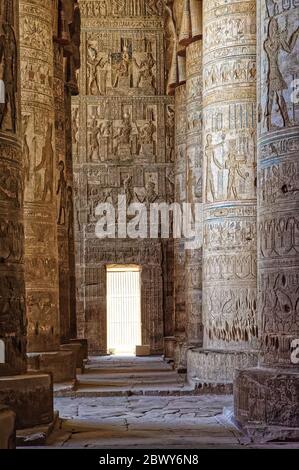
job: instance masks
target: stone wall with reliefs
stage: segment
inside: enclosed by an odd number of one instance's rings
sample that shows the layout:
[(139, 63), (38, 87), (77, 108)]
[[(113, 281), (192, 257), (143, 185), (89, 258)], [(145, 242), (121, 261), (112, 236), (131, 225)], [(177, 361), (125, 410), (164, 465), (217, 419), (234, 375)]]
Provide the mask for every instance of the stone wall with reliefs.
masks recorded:
[(0, 338), (3, 348), (3, 352), (0, 367), (0, 375), (23, 373), (26, 369), (26, 322), (25, 299), (24, 270), (23, 266), (24, 258), (23, 192), (24, 172), (21, 145), (20, 87), (19, 44), (19, 29), (18, 2), (1, 0), (0, 5), (0, 54), (1, 76), (1, 97), (0, 110)]
[(79, 77), (80, 96), (73, 99), (73, 149), (75, 168), (74, 179), (77, 268), (77, 296), (79, 333), (89, 340), (90, 353), (106, 352), (106, 322), (105, 265), (112, 263), (128, 264), (134, 262), (142, 266), (142, 288), (143, 344), (150, 343), (152, 352), (161, 352), (163, 348), (163, 305), (167, 305), (170, 319), (172, 306), (169, 282), (162, 279), (163, 263), (171, 259), (171, 251), (164, 248), (158, 240), (143, 241), (126, 239), (100, 240), (95, 237), (96, 216), (94, 211), (99, 203), (112, 203), (116, 208), (119, 195), (126, 195), (127, 203), (139, 202), (148, 204), (173, 200), (174, 182), (173, 168), (174, 152), (174, 110), (172, 98), (165, 96), (164, 23), (164, 11), (163, 2), (141, 1), (111, 2), (95, 1), (79, 1), (82, 17), (82, 65)]
[(25, 170), (25, 204), (24, 208), (25, 230), (25, 259), (26, 293), (28, 324), (28, 346), (29, 352), (51, 351), (59, 348), (60, 333), (59, 316), (58, 248), (57, 244), (56, 191), (55, 122), (55, 113), (53, 89), (54, 71), (53, 38), (53, 23), (55, 3), (49, 0), (20, 1), (20, 34), (21, 56), (22, 102), (23, 136), (23, 158)]

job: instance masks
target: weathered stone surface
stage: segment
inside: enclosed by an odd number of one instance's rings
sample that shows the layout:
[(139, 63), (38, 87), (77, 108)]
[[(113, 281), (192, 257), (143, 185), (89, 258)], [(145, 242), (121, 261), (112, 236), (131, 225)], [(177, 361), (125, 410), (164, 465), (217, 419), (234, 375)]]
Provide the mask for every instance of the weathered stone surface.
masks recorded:
[[(297, 231), (299, 212), (298, 185), (299, 181), (298, 164), (299, 118), (298, 110), (294, 104), (293, 70), (298, 69), (299, 35), (298, 23), (299, 17), (299, 7), (294, 3), (286, 3), (282, 9), (277, 3), (270, 5), (260, 1), (258, 11), (259, 54), (258, 81), (258, 187), (259, 191), (258, 210), (258, 256), (259, 278), (258, 307), (260, 320), (261, 362), (262, 368), (237, 372), (236, 379), (235, 410), (237, 418), (246, 428), (255, 422), (264, 428), (265, 435), (292, 434), (288, 427), (294, 427), (293, 435), (298, 436), (299, 420), (298, 408), (299, 396), (299, 369), (296, 356), (292, 358), (299, 336), (298, 298), (299, 259)], [(255, 433), (255, 437), (261, 439), (259, 433)], [(277, 429), (266, 429), (277, 425)]]
[(43, 424), (47, 424), (53, 421), (53, 388), (51, 376), (49, 375), (27, 374), (23, 375), (0, 378), (0, 402), (12, 409), (16, 415), (16, 428), (21, 429), (28, 428)]
[(232, 383), (232, 378), (234, 374), (236, 367), (251, 367), (255, 366), (258, 360), (258, 353), (256, 352), (249, 353), (245, 351), (231, 351), (211, 350), (199, 349), (195, 348), (188, 351), (187, 360), (188, 381), (192, 384), (202, 384), (206, 383), (217, 384), (225, 384)]
[[(175, 329), (174, 333), (177, 341), (175, 353), (175, 364), (178, 369), (186, 367), (186, 298), (185, 255), (185, 242), (183, 238), (176, 238), (174, 241), (174, 307)], [(175, 182), (175, 203), (182, 204), (187, 202), (186, 177), (187, 175), (187, 127), (186, 102), (186, 84), (182, 84), (175, 89), (175, 162), (174, 166)]]
[(174, 354), (176, 342), (176, 338), (173, 336), (171, 337), (165, 337), (164, 340), (164, 354), (165, 358), (170, 359), (174, 359)]
[[(189, 44), (186, 50), (186, 72), (187, 76), (186, 85), (186, 102), (187, 124), (187, 153), (186, 157), (187, 165), (186, 174), (187, 202), (192, 205), (191, 213), (194, 220), (196, 215), (196, 211), (202, 203), (202, 171), (203, 157), (202, 132), (202, 39)], [(202, 346), (203, 340), (202, 297), (202, 233), (197, 235), (195, 239), (189, 241), (189, 246), (186, 247), (186, 261), (185, 265), (186, 285), (186, 320), (187, 326), (186, 330), (188, 346)], [(192, 228), (195, 229), (195, 220), (192, 222)]]
[[(226, 3), (207, 0), (203, 2), (203, 129), (204, 175), (203, 192), (204, 214), (203, 263), (203, 300), (204, 348), (210, 350), (228, 351), (230, 359), (226, 361), (223, 352), (219, 353), (225, 364), (235, 357), (239, 359), (243, 357), (247, 365), (247, 356), (243, 352), (248, 351), (249, 358), (258, 345), (258, 333), (256, 303), (256, 164), (255, 136), (256, 128), (255, 108), (256, 104), (256, 22), (255, 1), (243, 1), (241, 9), (238, 1), (230, 0)], [(209, 375), (216, 377), (221, 368), (213, 372), (209, 370)], [(234, 366), (232, 364), (230, 381), (233, 381)], [(230, 355), (232, 349), (242, 354)]]
[(23, 193), (22, 187), (24, 178), (22, 153), (21, 148), (20, 81), (19, 50), (19, 3), (15, 1), (1, 1), (0, 25), (1, 35), (1, 96), (2, 100), (0, 104), (0, 358), (0, 376), (21, 373), (26, 371), (26, 325), (24, 271), (23, 267), (24, 257)]
[(60, 331), (59, 308), (58, 253), (56, 222), (55, 120), (54, 111), (53, 78), (53, 67), (54, 63), (53, 52), (53, 4), (49, 1), (40, 2), (36, 0), (30, 1), (20, 1), (20, 35), (21, 53), (23, 140), (25, 168), (25, 206), (24, 210), (25, 226), (25, 260), (26, 294), (28, 325), (28, 352), (51, 351), (59, 349)]
[(277, 369), (266, 368), (259, 368), (236, 371), (235, 388), (235, 416), (240, 424), (248, 426), (253, 425), (258, 426), (263, 425), (289, 427), (298, 427), (299, 417), (299, 371), (295, 371), (281, 368)]
[(7, 449), (15, 449), (16, 445), (16, 430), (15, 426), (16, 422), (16, 415), (12, 410), (7, 407), (0, 405), (0, 450)]
[(119, 10), (111, 5), (98, 9), (96, 17), (91, 3), (82, 3), (82, 31), (81, 38), (83, 55), (79, 81), (80, 85), (80, 98), (73, 98), (73, 139), (75, 202), (78, 326), (78, 335), (89, 340), (89, 352), (94, 355), (107, 353), (106, 296), (106, 264), (136, 264), (142, 266), (142, 344), (150, 345), (152, 354), (162, 353), (164, 332), (163, 323), (163, 299), (167, 302), (168, 319), (172, 314), (171, 295), (167, 281), (163, 284), (162, 273), (165, 265), (172, 256), (159, 239), (134, 240), (120, 236), (115, 240), (111, 239), (101, 240), (96, 237), (95, 228), (99, 217), (94, 213), (98, 203), (110, 203), (117, 209), (118, 195), (126, 196), (126, 203), (144, 203), (149, 207), (149, 203), (172, 201), (174, 188), (172, 165), (173, 160), (174, 122), (173, 99), (164, 95), (164, 28), (162, 3), (159, 7), (148, 8), (146, 2), (130, 1), (123, 4), (123, 8)]
[(32, 371), (38, 371), (42, 373), (52, 374), (55, 383), (72, 381), (76, 379), (76, 370), (77, 348), (75, 353), (73, 350), (58, 351), (39, 353), (28, 353), (28, 369)]

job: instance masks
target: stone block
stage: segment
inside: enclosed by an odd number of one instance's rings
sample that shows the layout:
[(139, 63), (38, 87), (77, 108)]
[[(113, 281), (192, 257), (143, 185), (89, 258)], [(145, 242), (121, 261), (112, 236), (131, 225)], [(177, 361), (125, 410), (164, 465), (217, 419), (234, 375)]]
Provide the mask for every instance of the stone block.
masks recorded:
[(47, 374), (32, 374), (28, 373), (23, 375), (4, 377), (0, 377), (0, 402), (10, 408), (16, 415), (16, 428), (21, 429), (33, 427), (38, 425), (47, 424), (53, 421), (53, 388), (52, 377)]
[(258, 362), (258, 351), (251, 351), (245, 352), (243, 351), (207, 350), (199, 348), (189, 350), (187, 354), (187, 361), (188, 379), (189, 383), (222, 384), (233, 383), (235, 369), (240, 368), (246, 368), (255, 367)]
[(150, 356), (151, 352), (150, 351), (150, 346), (148, 345), (145, 345), (141, 346), (136, 346), (136, 355), (137, 357), (144, 356)]
[(0, 405), (0, 450), (7, 449), (15, 449), (16, 445), (16, 416), (14, 412), (6, 406)]
[(47, 352), (37, 353), (32, 353), (28, 354), (28, 370), (43, 373), (48, 373), (52, 374), (54, 383), (65, 382), (71, 381), (76, 379), (76, 359), (74, 355), (73, 351), (68, 350), (64, 351)]
[(68, 343), (60, 346), (60, 350), (63, 351), (72, 351), (74, 356), (74, 359), (76, 364), (76, 368), (82, 370), (84, 366), (84, 361), (82, 358), (81, 350), (81, 346), (79, 343), (75, 344), (76, 343), (70, 344), (72, 343)]
[(87, 360), (88, 358), (88, 341), (85, 339), (71, 339), (69, 342), (69, 344), (80, 344), (81, 346), (81, 350), (82, 360)]
[(175, 337), (165, 337), (164, 340), (164, 354), (165, 358), (170, 359), (174, 359), (174, 353), (176, 340)]
[(272, 426), (290, 428), (299, 428), (299, 371), (292, 369), (283, 369), (253, 368), (245, 370), (237, 370), (235, 376), (235, 419), (243, 426)]

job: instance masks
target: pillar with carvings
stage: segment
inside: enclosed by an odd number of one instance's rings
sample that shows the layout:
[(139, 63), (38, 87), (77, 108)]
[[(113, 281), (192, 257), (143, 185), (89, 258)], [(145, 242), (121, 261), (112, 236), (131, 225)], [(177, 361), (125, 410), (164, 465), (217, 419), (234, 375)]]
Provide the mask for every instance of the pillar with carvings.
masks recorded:
[[(176, 367), (179, 369), (186, 369), (186, 324), (185, 285), (185, 244), (183, 238), (175, 238), (174, 243), (174, 300), (175, 322), (175, 335), (176, 339), (175, 360)], [(187, 193), (186, 190), (186, 175), (187, 171), (186, 162), (186, 126), (187, 122), (186, 107), (186, 84), (183, 83), (175, 88), (175, 162), (174, 166), (175, 180), (175, 202), (181, 205), (186, 202)]]
[(20, 2), (20, 38), (21, 52), (23, 133), (25, 158), (25, 200), (24, 209), (25, 231), (25, 269), (28, 328), (29, 367), (34, 370), (51, 371), (56, 382), (75, 378), (75, 366), (72, 351), (60, 351), (59, 283), (57, 231), (57, 191), (60, 179), (56, 177), (57, 171), (56, 156), (54, 82), (54, 50), (53, 43), (54, 23), (53, 19), (56, 15), (57, 2), (47, 0), (43, 2), (25, 0)]
[(1, 41), (0, 49), (1, 73), (0, 92), (1, 96), (0, 111), (0, 298), (0, 402), (3, 406), (0, 412), (0, 441), (3, 448), (8, 446), (3, 442), (9, 437), (8, 448), (12, 442), (15, 424), (17, 429), (28, 428), (37, 425), (49, 424), (53, 419), (53, 389), (50, 374), (26, 374), (27, 365), (26, 350), (26, 328), (27, 324), (25, 304), (24, 247), (23, 204), (24, 182), (28, 176), (28, 150), (26, 138), (23, 139), (23, 153), (21, 135), (22, 127), (21, 116), (20, 81), (21, 77), (19, 55), (20, 50), (19, 33), (19, 3), (16, 1), (0, 0), (0, 31)]
[(256, 310), (256, 149), (256, 12), (254, 0), (248, 0), (241, 3), (235, 0), (220, 3), (215, 0), (203, 0), (203, 166), (204, 170), (203, 193), (204, 212), (203, 217), (203, 308), (204, 340), (203, 349), (198, 351), (193, 361), (193, 380), (214, 386), (221, 384), (231, 390), (235, 368), (256, 364), (257, 359), (258, 333)]
[(3, 74), (1, 82), (0, 125), (0, 245), (0, 376), (18, 373), (26, 372), (26, 323), (25, 300), (24, 271), (23, 267), (24, 255), (23, 197), (24, 166), (22, 156), (20, 102), (19, 42), (17, 5), (9, 6), (9, 2), (1, 1), (0, 21), (1, 33), (1, 65), (3, 64)]
[[(198, 39), (188, 45), (186, 49), (186, 73), (187, 77), (186, 86), (187, 132), (187, 175), (186, 179), (187, 195), (187, 202), (191, 205), (192, 223), (192, 228), (194, 231), (196, 212), (201, 215), (202, 203), (202, 40)], [(196, 233), (195, 239), (189, 241), (190, 247), (186, 246), (186, 309), (187, 337), (188, 347), (202, 346), (202, 234)]]
[(235, 386), (235, 414), (238, 421), (248, 428), (253, 437), (258, 439), (261, 431), (264, 436), (268, 434), (270, 438), (298, 436), (299, 420), (299, 367), (298, 363), (299, 329), (298, 303), (299, 267), (299, 247), (298, 243), (299, 223), (299, 164), (298, 160), (299, 122), (298, 97), (296, 91), (298, 71), (299, 37), (299, 6), (295, 6), (295, 2), (285, 2), (283, 9), (277, 3), (271, 5), (264, 1), (259, 2), (258, 19), (258, 161), (258, 305), (261, 345), (260, 367), (237, 372)]

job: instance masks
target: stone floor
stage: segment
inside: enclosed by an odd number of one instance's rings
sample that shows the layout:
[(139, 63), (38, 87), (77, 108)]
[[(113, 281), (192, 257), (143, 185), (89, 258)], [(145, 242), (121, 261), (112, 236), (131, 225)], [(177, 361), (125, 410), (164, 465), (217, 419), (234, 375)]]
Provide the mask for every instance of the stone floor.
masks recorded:
[[(55, 407), (59, 412), (60, 417), (55, 430), (48, 439), (46, 447), (57, 448), (132, 449), (136, 448), (165, 449), (242, 448), (253, 447), (232, 423), (230, 419), (233, 402), (232, 396), (201, 395), (199, 396), (187, 395), (187, 389), (182, 376), (177, 376), (170, 366), (158, 358), (95, 358), (89, 365), (85, 375), (80, 377), (80, 382), (75, 392), (71, 396), (55, 397)], [(258, 447), (299, 447), (294, 444), (274, 443)], [(164, 396), (168, 387), (170, 395)], [(181, 393), (184, 388), (186, 393)]]

